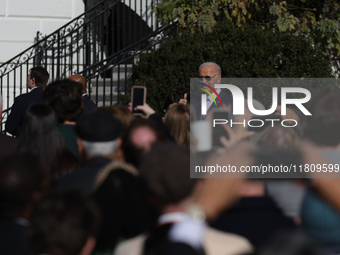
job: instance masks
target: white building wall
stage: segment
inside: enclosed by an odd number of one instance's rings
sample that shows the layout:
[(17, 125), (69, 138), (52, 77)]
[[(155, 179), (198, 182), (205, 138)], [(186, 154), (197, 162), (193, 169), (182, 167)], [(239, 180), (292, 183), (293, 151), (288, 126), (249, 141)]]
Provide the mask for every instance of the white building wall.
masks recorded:
[[(0, 0), (0, 65), (6, 62), (34, 44), (37, 32), (40, 31), (43, 35), (47, 35), (53, 32), (73, 19), (84, 12), (85, 8), (83, 0)], [(5, 86), (2, 89), (4, 110), (5, 109), (13, 104), (14, 97), (26, 91), (25, 85), (21, 89), (17, 86), (14, 90), (12, 81), (8, 92)], [(2, 79), (4, 86), (7, 82), (7, 76)], [(26, 70), (23, 70), (23, 76), (27, 76)], [(16, 76), (21, 75), (17, 71)]]
[(84, 12), (85, 9), (83, 0), (0, 0), (0, 64), (7, 61), (32, 45), (36, 36), (37, 31), (39, 31), (43, 34), (49, 34), (56, 30), (77, 16)]
[[(37, 32), (38, 31), (44, 35), (50, 34), (81, 14), (85, 11), (84, 0), (0, 0), (0, 65), (8, 61), (20, 53), (34, 44)], [(26, 88), (25, 84), (18, 84), (19, 76), (27, 77), (27, 70), (24, 69), (11, 74), (11, 78), (5, 75), (2, 79), (3, 86), (0, 89), (0, 93), (2, 93), (4, 109), (11, 106), (16, 96), (26, 92)], [(151, 27), (156, 27), (157, 20), (154, 16), (151, 20), (150, 11), (155, 0), (119, 0), (129, 6)], [(34, 67), (29, 65), (28, 69)], [(8, 84), (9, 90), (6, 89)]]

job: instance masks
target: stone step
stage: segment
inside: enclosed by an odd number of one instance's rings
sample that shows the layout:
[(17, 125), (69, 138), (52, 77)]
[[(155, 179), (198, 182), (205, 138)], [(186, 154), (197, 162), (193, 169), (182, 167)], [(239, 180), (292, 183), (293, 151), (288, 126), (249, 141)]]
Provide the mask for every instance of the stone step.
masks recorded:
[[(97, 100), (97, 105), (99, 106), (103, 106), (104, 104), (104, 95), (98, 95), (98, 98), (93, 94), (90, 95), (92, 101), (96, 102)], [(105, 106), (109, 106), (111, 103), (111, 97), (110, 93), (107, 93), (105, 97)], [(118, 102), (118, 94), (117, 92), (113, 92), (112, 95), (112, 105)], [(122, 92), (119, 94), (123, 95), (126, 93)]]
[[(116, 103), (118, 100), (118, 87), (120, 92), (124, 95), (125, 89), (127, 89), (127, 78), (131, 75), (133, 64), (122, 64), (124, 65), (117, 66), (112, 69), (112, 73), (111, 75), (112, 79), (110, 78), (101, 78), (95, 79), (97, 78), (91, 80), (91, 91), (88, 93), (93, 101), (98, 101), (98, 106), (104, 105), (104, 96), (105, 98), (105, 105), (110, 105), (111, 93), (111, 86), (112, 88), (112, 93), (113, 97), (112, 104)], [(95, 85), (98, 84), (98, 87)], [(126, 74), (125, 72), (126, 69)]]
[(127, 83), (124, 82), (126, 81), (119, 81), (121, 82), (115, 81), (107, 81), (104, 83), (103, 81), (99, 81), (98, 79), (98, 87), (96, 87), (95, 82), (90, 82), (92, 83), (91, 90), (91, 94), (96, 94), (98, 93), (99, 95), (104, 93), (105, 91), (105, 94), (111, 93), (111, 83), (112, 85), (112, 92), (118, 92), (118, 87), (120, 92), (125, 92), (125, 87), (127, 87)]

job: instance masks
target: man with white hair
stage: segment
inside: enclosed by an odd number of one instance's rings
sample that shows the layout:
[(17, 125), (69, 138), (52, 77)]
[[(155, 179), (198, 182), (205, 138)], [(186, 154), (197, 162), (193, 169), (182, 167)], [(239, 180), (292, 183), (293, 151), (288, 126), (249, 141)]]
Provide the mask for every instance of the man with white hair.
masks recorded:
[[(8, 136), (0, 133), (0, 159), (8, 156), (14, 153), (17, 149), (19, 143), (17, 139), (13, 137)], [(3, 105), (2, 100), (2, 96), (0, 93), (0, 123), (2, 123), (2, 113)]]
[[(213, 62), (206, 62), (201, 64), (199, 68), (199, 72), (200, 82), (209, 86), (203, 87), (211, 92), (214, 92), (208, 87), (215, 88), (215, 85), (221, 83), (221, 69), (219, 65)], [(201, 98), (193, 98), (191, 101), (191, 105), (194, 107), (197, 120), (204, 119), (205, 115), (201, 114)], [(231, 96), (227, 94), (219, 88), (215, 90), (221, 99), (222, 104), (232, 107), (233, 100)], [(216, 102), (217, 105), (214, 104), (213, 99), (209, 96), (207, 96), (207, 111), (221, 106), (221, 105), (217, 97), (216, 93), (212, 93)]]
[(85, 163), (80, 169), (60, 178), (57, 182), (57, 185), (63, 188), (71, 188), (80, 190), (88, 194), (93, 191), (96, 178), (99, 171), (109, 163), (111, 162), (114, 154), (121, 144), (121, 140), (120, 136), (124, 126), (116, 119), (107, 113), (95, 111), (80, 117), (77, 122), (75, 128), (78, 137), (77, 141), (79, 154), (85, 159)]

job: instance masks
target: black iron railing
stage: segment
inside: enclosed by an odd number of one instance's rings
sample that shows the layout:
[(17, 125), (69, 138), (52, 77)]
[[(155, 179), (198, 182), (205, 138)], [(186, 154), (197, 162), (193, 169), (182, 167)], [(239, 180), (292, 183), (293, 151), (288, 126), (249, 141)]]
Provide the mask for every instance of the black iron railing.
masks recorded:
[(2, 112), (1, 125), (0, 123), (1, 127), (0, 125), (1, 129), (1, 133), (3, 132), (2, 128), (4, 125), (8, 115), (10, 111), (10, 107), (9, 109), (7, 109), (3, 111)]
[(5, 100), (4, 109), (9, 110), (16, 96), (27, 92), (26, 83), (29, 69), (35, 66), (44, 66), (50, 74), (50, 81), (60, 78), (66, 78), (73, 74), (80, 73), (88, 80), (88, 92), (99, 105), (111, 105), (117, 100), (118, 94), (126, 92), (127, 86), (127, 79), (137, 56), (140, 52), (154, 48), (164, 41), (167, 28), (163, 28), (157, 21), (152, 9), (159, 0), (102, 0), (91, 8), (48, 36), (44, 36), (37, 31), (36, 43), (26, 50), (0, 66), (0, 91)]
[[(167, 27), (161, 28), (156, 31), (151, 33), (143, 39), (121, 50), (105, 59), (98, 62), (92, 65), (79, 73), (88, 78), (86, 79), (93, 84), (98, 84), (98, 80), (101, 79), (103, 90), (99, 93), (99, 86), (95, 86), (96, 91), (91, 91), (96, 95), (91, 98), (97, 103), (101, 102), (104, 105), (112, 105), (113, 103), (118, 101), (118, 93), (127, 93), (128, 83), (127, 85), (129, 71), (131, 71), (135, 58), (142, 52), (157, 48), (160, 44), (164, 42), (169, 35), (175, 35), (168, 32), (174, 32), (174, 26)], [(105, 76), (106, 72), (117, 76), (106, 78)], [(108, 91), (104, 90), (108, 87)]]

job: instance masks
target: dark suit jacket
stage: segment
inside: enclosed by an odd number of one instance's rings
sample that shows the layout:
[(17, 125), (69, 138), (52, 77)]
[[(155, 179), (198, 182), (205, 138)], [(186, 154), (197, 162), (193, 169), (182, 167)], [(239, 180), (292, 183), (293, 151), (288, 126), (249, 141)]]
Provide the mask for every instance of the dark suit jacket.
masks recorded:
[(34, 254), (29, 250), (28, 241), (25, 234), (27, 227), (17, 224), (14, 220), (10, 219), (0, 219), (0, 255), (29, 255)]
[(36, 103), (44, 103), (43, 99), (42, 98), (42, 90), (44, 90), (40, 87), (38, 87), (28, 92), (30, 93), (23, 94), (15, 98), (14, 103), (12, 107), (11, 112), (8, 117), (6, 121), (5, 127), (5, 131), (11, 134), (16, 136), (20, 136), (20, 131), (23, 119), (24, 116), (27, 109), (31, 104)]
[(84, 113), (88, 113), (92, 111), (96, 108), (97, 108), (97, 106), (90, 98), (87, 94), (86, 94), (82, 96), (83, 101)]
[(17, 149), (19, 144), (19, 140), (16, 138), (12, 137), (2, 134), (0, 134), (0, 159), (2, 159), (15, 153)]
[(203, 255), (205, 254), (204, 251), (197, 251), (188, 245), (184, 243), (179, 243), (171, 242), (167, 241), (159, 247), (159, 249), (155, 251), (154, 255)]
[(109, 163), (112, 161), (104, 157), (96, 157), (87, 161), (80, 169), (68, 174), (61, 177), (55, 181), (56, 185), (61, 188), (66, 189), (66, 188), (71, 189), (76, 189), (88, 194), (92, 193), (97, 175), (100, 170)]
[(213, 228), (230, 233), (234, 233), (245, 237), (256, 247), (262, 246), (265, 243), (274, 235), (283, 230), (293, 230), (296, 228), (293, 220), (285, 216), (283, 213), (269, 196), (265, 196), (261, 197), (244, 197), (234, 206), (221, 214), (211, 225)]
[[(192, 107), (193, 107), (195, 111), (195, 115), (197, 120), (201, 120), (201, 99), (200, 97), (198, 98), (196, 97), (192, 99), (190, 103)], [(232, 106), (233, 100), (233, 98), (229, 95), (224, 92), (222, 88), (221, 91), (219, 95), (223, 104)], [(215, 106), (214, 102), (209, 109), (208, 111), (209, 111), (215, 108), (221, 107), (221, 105), (217, 97), (216, 100), (217, 105)]]

